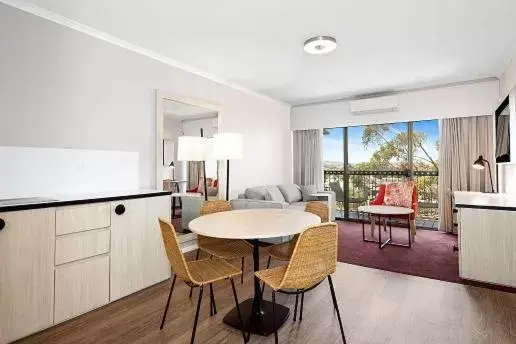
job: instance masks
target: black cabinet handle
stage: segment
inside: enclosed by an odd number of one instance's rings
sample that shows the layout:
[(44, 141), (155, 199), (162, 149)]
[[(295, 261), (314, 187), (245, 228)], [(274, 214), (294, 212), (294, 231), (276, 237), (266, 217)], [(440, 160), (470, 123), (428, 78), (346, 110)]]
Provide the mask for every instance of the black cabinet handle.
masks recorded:
[(126, 209), (124, 205), (122, 204), (120, 204), (115, 207), (115, 212), (117, 215), (121, 215), (124, 214)]
[(5, 221), (2, 219), (0, 219), (0, 231), (4, 229), (5, 227)]

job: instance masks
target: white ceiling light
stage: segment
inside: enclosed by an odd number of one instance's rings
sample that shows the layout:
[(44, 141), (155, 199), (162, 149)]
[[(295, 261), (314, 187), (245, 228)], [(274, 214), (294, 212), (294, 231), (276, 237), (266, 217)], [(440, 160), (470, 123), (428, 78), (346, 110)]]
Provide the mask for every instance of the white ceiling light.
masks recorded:
[(328, 36), (316, 36), (318, 37), (313, 37), (305, 41), (304, 45), (304, 49), (306, 53), (313, 54), (324, 54), (329, 53), (336, 49), (337, 45), (336, 39), (332, 37)]

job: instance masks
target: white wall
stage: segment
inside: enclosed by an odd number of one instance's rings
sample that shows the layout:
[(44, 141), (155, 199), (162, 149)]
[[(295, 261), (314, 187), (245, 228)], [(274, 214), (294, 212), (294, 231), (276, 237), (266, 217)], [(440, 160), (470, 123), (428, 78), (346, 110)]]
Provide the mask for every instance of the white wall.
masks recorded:
[(504, 99), (514, 87), (516, 84), (516, 56), (514, 56), (507, 67), (506, 71), (500, 76), (500, 95), (501, 99)]
[(222, 107), (220, 131), (243, 133), (245, 142), (244, 159), (232, 163), (231, 176), (231, 194), (235, 195), (249, 185), (285, 183), (292, 180), (290, 118), (290, 108), (286, 105), (260, 98), (214, 82), (46, 20), (0, 4), (0, 101), (0, 145), (111, 150), (135, 152), (139, 153), (139, 187), (155, 187), (155, 90), (160, 89), (168, 92), (205, 100)]
[(294, 107), (291, 112), (291, 130), (340, 127), (361, 125), (398, 122), (424, 120), (441, 118), (475, 116), (493, 114), (499, 103), (499, 80), (488, 80), (480, 82), (402, 93), (398, 95), (400, 107), (398, 111), (393, 112), (355, 115), (350, 112), (348, 101), (342, 101)]
[(11, 147), (0, 146), (0, 199), (9, 198), (48, 196), (52, 197), (65, 194), (100, 193), (109, 191), (134, 190), (138, 188), (138, 169), (139, 161), (137, 153), (113, 151), (105, 151), (74, 149), (41, 148), (27, 147)]

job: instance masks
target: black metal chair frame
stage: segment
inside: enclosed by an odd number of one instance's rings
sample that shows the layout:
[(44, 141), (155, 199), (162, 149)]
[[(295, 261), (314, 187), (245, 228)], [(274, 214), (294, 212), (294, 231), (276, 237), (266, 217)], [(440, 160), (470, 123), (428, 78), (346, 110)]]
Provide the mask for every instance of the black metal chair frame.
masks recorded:
[[(273, 288), (272, 292), (273, 314), (272, 316), (275, 322), (275, 316), (276, 293), (287, 294), (292, 295), (296, 295), (296, 300), (293, 320), (295, 323), (297, 314), (298, 307), (299, 295), (301, 295), (301, 302), (299, 312), (299, 321), (302, 321), (304, 298), (304, 294), (312, 290), (322, 283), (325, 280), (319, 282), (313, 286), (303, 289), (298, 289), (294, 291), (284, 290), (279, 290), (275, 291)], [(342, 338), (344, 344), (346, 344), (346, 340), (344, 332), (339, 309), (332, 280), (331, 275), (327, 276), (330, 288), (334, 309), (337, 314), (341, 334)], [(278, 344), (278, 334), (276, 329), (275, 334), (275, 344)], [(250, 336), (249, 332), (247, 340)], [(276, 328), (275, 323), (274, 324), (274, 328)]]
[[(193, 344), (194, 343), (197, 327), (200, 310), (203, 294), (204, 289), (204, 285), (198, 286), (187, 283), (193, 289), (199, 287), (199, 293), (195, 317), (194, 324), (192, 331), (191, 339), (190, 343)], [(234, 299), (240, 322), (242, 335), (245, 343), (247, 343), (249, 339), (249, 336), (246, 337), (245, 328), (240, 310), (238, 299), (234, 282), (233, 278), (230, 278)], [(175, 273), (174, 275), (166, 304), (160, 327), (160, 330), (162, 330), (164, 326), (171, 299), (175, 284), (177, 276)], [(216, 306), (212, 283), (209, 284), (210, 294), (210, 316), (216, 315), (217, 311)]]

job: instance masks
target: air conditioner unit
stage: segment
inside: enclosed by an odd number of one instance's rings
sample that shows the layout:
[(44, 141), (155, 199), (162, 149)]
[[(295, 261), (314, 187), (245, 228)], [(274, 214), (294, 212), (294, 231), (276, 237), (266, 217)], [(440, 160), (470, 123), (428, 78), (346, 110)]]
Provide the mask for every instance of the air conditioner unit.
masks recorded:
[(391, 112), (399, 110), (399, 100), (397, 96), (384, 96), (382, 97), (370, 98), (350, 101), (350, 112), (354, 114), (366, 114), (370, 113)]

